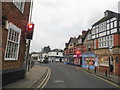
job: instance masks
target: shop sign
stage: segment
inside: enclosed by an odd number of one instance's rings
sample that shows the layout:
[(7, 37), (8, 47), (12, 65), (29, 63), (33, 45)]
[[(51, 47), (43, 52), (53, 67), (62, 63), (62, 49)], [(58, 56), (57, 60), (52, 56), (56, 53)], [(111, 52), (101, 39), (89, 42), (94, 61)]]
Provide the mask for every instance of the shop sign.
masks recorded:
[(94, 69), (95, 62), (95, 58), (93, 57), (83, 57), (82, 60), (82, 67), (87, 68), (89, 67), (90, 69)]
[(73, 57), (82, 57), (82, 54), (78, 55), (74, 55)]

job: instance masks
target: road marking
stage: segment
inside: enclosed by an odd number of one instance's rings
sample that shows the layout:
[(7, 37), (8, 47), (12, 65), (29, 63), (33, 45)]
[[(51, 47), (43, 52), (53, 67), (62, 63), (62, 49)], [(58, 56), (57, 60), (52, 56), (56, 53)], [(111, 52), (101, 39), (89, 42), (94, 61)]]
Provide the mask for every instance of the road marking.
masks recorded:
[(42, 87), (40, 88), (44, 88), (48, 81), (51, 75), (51, 70), (49, 68), (49, 75), (46, 81)]
[(40, 84), (35, 90), (36, 90), (41, 87), (43, 86), (41, 85), (45, 85), (44, 84), (47, 79), (47, 77), (48, 79), (51, 73), (50, 69), (47, 67), (48, 71), (47, 75), (46, 76)]
[(57, 83), (64, 83), (64, 81), (62, 80), (57, 80), (53, 82)]

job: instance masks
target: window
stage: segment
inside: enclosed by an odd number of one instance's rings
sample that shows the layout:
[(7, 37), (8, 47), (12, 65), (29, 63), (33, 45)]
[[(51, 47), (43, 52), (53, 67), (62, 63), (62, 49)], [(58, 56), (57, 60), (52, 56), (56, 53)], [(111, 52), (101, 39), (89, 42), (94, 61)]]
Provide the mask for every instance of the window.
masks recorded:
[(98, 33), (98, 28), (96, 28), (96, 33)]
[(107, 30), (111, 29), (110, 28), (110, 24), (107, 24)]
[(92, 34), (95, 34), (95, 28), (92, 29)]
[(113, 23), (114, 24), (112, 21), (110, 24), (110, 28), (113, 29), (114, 27)]
[(109, 64), (109, 57), (107, 56), (101, 56), (99, 59), (99, 65), (102, 66), (108, 66)]
[(24, 10), (25, 0), (13, 0), (13, 3), (23, 14)]
[(117, 27), (117, 21), (112, 22), (114, 23), (114, 27)]
[(93, 40), (95, 37), (95, 35), (93, 35), (92, 38)]
[(119, 28), (120, 26), (120, 20), (119, 22)]
[(113, 35), (109, 36), (109, 46), (113, 46), (113, 36), (111, 36)]
[(116, 56), (116, 64), (120, 63), (119, 62), (119, 58), (120, 57)]
[(103, 22), (103, 31), (105, 31), (107, 26), (106, 22), (107, 21)]
[(111, 34), (112, 34), (117, 32), (117, 28), (111, 30)]
[(111, 21), (115, 21), (116, 19), (114, 16), (111, 20)]
[(101, 32), (103, 33), (99, 33), (99, 37), (105, 36), (106, 34), (106, 32)]
[(111, 34), (110, 33), (110, 31), (107, 31), (107, 35)]
[(113, 36), (112, 35), (110, 36), (103, 37), (98, 39), (99, 41), (99, 48), (105, 48), (103, 47), (113, 46), (114, 45)]
[(90, 33), (87, 37), (87, 40), (91, 40), (91, 36)]
[(109, 23), (109, 20), (107, 20), (107, 23)]
[(6, 47), (5, 56), (5, 60), (18, 60), (18, 56), (19, 48), (20, 39), (21, 29), (17, 27), (11, 23), (9, 25), (8, 37)]
[(99, 43), (99, 48), (101, 48), (101, 39), (102, 38), (98, 39)]

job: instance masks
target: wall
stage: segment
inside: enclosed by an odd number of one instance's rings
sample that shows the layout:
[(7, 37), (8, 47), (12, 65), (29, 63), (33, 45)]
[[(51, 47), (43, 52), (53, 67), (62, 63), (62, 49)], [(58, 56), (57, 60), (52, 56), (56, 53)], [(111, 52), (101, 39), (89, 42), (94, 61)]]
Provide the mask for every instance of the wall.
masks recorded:
[(63, 57), (63, 53), (62, 52), (58, 52), (58, 54), (57, 56), (57, 52), (49, 52), (49, 56), (56, 56)]
[(120, 42), (119, 41), (120, 38), (120, 34), (114, 34), (114, 46), (120, 46)]
[(3, 16), (6, 15), (8, 19), (8, 21), (13, 23), (14, 24), (18, 27), (22, 29), (21, 33), (20, 44), (19, 53), (18, 60), (14, 61), (6, 61), (5, 62), (4, 57), (6, 46), (7, 39), (8, 33), (8, 29), (7, 31), (3, 25), (2, 31), (3, 29), (2, 34), (3, 34), (2, 41), (2, 66), (3, 70), (15, 69), (16, 68), (21, 68), (24, 61), (25, 51), (26, 47), (25, 34), (26, 26), (28, 22), (29, 12), (30, 6), (30, 2), (26, 2), (25, 4), (24, 13), (21, 13), (12, 2), (3, 2), (2, 5), (2, 14)]

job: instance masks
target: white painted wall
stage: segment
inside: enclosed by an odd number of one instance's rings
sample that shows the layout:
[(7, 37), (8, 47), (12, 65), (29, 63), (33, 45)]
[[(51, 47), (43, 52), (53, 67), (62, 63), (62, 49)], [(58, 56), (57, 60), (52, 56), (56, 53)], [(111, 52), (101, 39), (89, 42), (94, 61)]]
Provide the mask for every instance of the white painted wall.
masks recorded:
[[(63, 52), (58, 52), (58, 54), (57, 56), (57, 52), (51, 51), (53, 52), (39, 54), (32, 54), (32, 57), (38, 57), (38, 59), (36, 60), (43, 62), (45, 56), (50, 57), (48, 56), (53, 56), (52, 58), (48, 58), (48, 59), (51, 63), (52, 59), (54, 61), (59, 61), (60, 58), (55, 58), (54, 56), (61, 57), (63, 57)], [(62, 59), (62, 61), (63, 61), (63, 60)]]
[(51, 51), (53, 52), (49, 52), (49, 56), (56, 56), (63, 57), (63, 53), (62, 52), (58, 52), (58, 54), (57, 56), (57, 52)]
[(39, 54), (37, 53), (33, 54), (30, 56), (33, 58), (37, 58), (38, 62), (39, 60)]
[(30, 56), (34, 57), (38, 57), (40, 55), (38, 54), (33, 54)]

